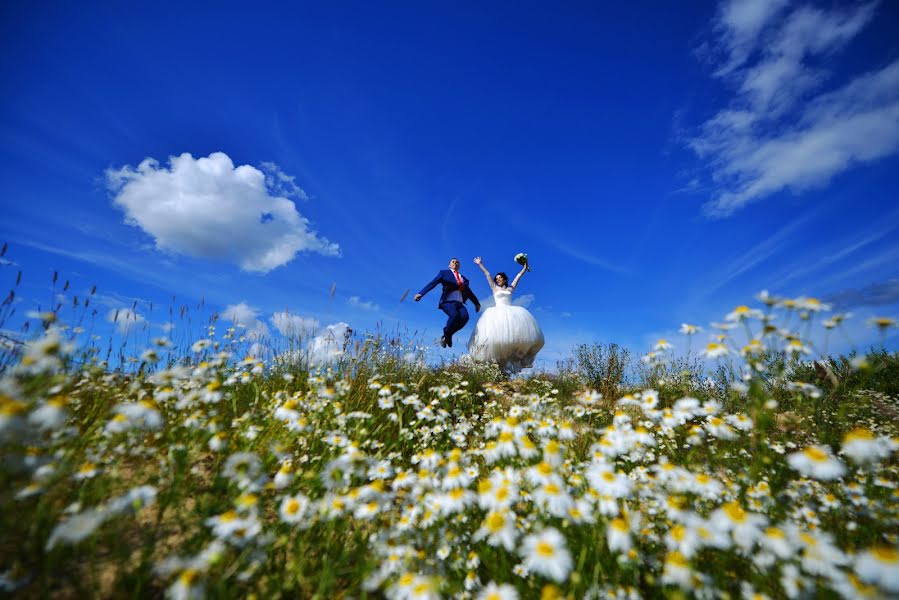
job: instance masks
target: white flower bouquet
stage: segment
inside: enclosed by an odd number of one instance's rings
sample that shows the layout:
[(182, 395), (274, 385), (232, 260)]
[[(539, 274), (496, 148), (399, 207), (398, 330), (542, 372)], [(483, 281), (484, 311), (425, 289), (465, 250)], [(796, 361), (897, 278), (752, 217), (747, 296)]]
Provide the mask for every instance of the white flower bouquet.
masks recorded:
[(526, 266), (526, 271), (532, 271), (529, 265), (528, 258), (526, 253), (518, 253), (514, 258), (515, 262), (522, 265)]

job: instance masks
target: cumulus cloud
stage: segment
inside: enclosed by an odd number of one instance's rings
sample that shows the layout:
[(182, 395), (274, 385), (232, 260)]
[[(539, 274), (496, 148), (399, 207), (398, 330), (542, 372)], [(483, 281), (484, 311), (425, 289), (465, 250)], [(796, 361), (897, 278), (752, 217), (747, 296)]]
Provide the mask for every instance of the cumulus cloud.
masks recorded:
[(347, 323), (342, 322), (329, 325), (318, 335), (311, 340), (306, 352), (308, 362), (313, 365), (322, 365), (330, 363), (344, 356), (352, 334), (352, 330)]
[(518, 306), (527, 307), (531, 305), (535, 299), (535, 296), (532, 294), (522, 294), (522, 295), (515, 297), (512, 302), (513, 304)]
[(304, 338), (312, 334), (319, 327), (319, 322), (312, 318), (308, 318), (297, 315), (291, 314), (287, 311), (273, 313), (271, 320), (277, 331), (282, 335), (289, 338)]
[(259, 319), (259, 311), (255, 308), (250, 306), (244, 302), (227, 306), (220, 314), (220, 319), (229, 326), (234, 326), (240, 330), (242, 334), (251, 340), (258, 342), (269, 336), (269, 330), (267, 325), (263, 321)]
[(139, 328), (146, 320), (143, 316), (137, 313), (133, 310), (129, 308), (111, 309), (107, 314), (107, 321), (114, 323), (118, 331), (123, 334), (127, 334)]
[(306, 251), (331, 256), (340, 255), (339, 246), (318, 235), (290, 198), (307, 199), (306, 194), (296, 184), (293, 177), (286, 175), (274, 163), (263, 163), (261, 170), (249, 165), (235, 166), (228, 154), (217, 152), (197, 159), (188, 153), (169, 158), (167, 167), (148, 157), (135, 168), (130, 166), (107, 170), (106, 177), (115, 205), (125, 213), (127, 223), (139, 227), (154, 238), (157, 248), (194, 257), (223, 260), (237, 264), (245, 271), (265, 273), (292, 260), (298, 252)]
[(858, 164), (870, 162), (899, 150), (899, 61), (856, 76), (838, 88), (823, 89), (830, 76), (822, 61), (845, 46), (876, 16), (876, 1), (840, 9), (827, 9), (805, 6), (790, 8), (785, 1), (729, 0), (723, 4), (712, 26), (717, 67), (714, 74), (733, 89), (729, 103), (703, 123), (687, 144), (708, 165), (715, 192), (703, 209), (708, 216), (726, 217), (748, 204), (782, 190), (801, 191), (825, 184), (834, 176)]
[(375, 311), (379, 309), (379, 306), (375, 303), (371, 301), (367, 301), (363, 300), (358, 296), (353, 296), (348, 299), (347, 304), (351, 306), (365, 310)]

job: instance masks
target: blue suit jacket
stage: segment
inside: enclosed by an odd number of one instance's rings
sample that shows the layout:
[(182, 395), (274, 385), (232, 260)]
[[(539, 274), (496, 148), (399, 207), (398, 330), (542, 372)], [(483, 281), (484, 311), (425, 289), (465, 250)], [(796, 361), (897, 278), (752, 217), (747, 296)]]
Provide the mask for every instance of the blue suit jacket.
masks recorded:
[[(442, 284), (442, 293), (438, 305), (438, 309), (444, 304), (449, 293), (460, 289), (453, 272), (449, 269), (444, 269), (438, 272), (436, 277), (423, 288), (419, 293), (422, 297), (438, 284)], [(463, 303), (468, 300), (472, 301), (475, 307), (480, 308), (480, 304), (477, 298), (470, 289), (469, 281), (465, 276), (460, 273), (463, 283), (462, 290)]]

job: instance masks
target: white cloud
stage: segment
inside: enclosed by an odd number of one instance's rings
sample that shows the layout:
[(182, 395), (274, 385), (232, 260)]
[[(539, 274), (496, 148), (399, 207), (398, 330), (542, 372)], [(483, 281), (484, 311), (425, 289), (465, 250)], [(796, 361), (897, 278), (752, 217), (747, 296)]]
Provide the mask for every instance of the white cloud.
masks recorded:
[(379, 310), (380, 307), (375, 303), (371, 301), (364, 301), (358, 296), (353, 296), (348, 299), (347, 304), (354, 307), (373, 311)]
[(755, 49), (758, 43), (759, 34), (768, 22), (776, 16), (786, 5), (789, 0), (730, 0), (721, 4), (713, 26), (719, 37), (719, 42), (727, 56), (723, 63), (715, 73), (720, 76), (726, 75), (743, 64)]
[(824, 10), (804, 5), (789, 12), (784, 20), (772, 18), (785, 10), (782, 2), (727, 2), (712, 26), (727, 55), (715, 73), (736, 90), (729, 104), (703, 123), (697, 134), (687, 144), (708, 165), (715, 190), (713, 199), (703, 207), (708, 216), (726, 217), (746, 205), (784, 189), (798, 192), (827, 183), (832, 177), (853, 166), (887, 156), (899, 149), (899, 60), (877, 70), (862, 74), (839, 87), (824, 92), (820, 89), (831, 75), (818, 63), (853, 39), (875, 15), (876, 3), (861, 4), (844, 10)]
[(118, 170), (110, 169), (106, 172), (107, 183), (114, 196), (114, 203), (125, 212), (127, 223), (139, 227), (153, 237), (159, 249), (201, 258), (225, 260), (237, 264), (243, 270), (264, 273), (291, 261), (298, 252), (307, 251), (332, 256), (340, 255), (339, 246), (319, 236), (310, 227), (309, 221), (299, 213), (289, 196), (305, 199), (307, 195), (273, 163), (263, 163), (263, 171), (248, 165), (235, 166), (227, 154), (218, 152), (196, 159), (187, 153), (171, 158), (167, 167), (148, 157), (135, 168), (126, 166)]
[(273, 313), (271, 320), (273, 324), (280, 334), (289, 338), (305, 338), (314, 332), (319, 327), (319, 322), (312, 318), (308, 318), (297, 315), (291, 314), (287, 311)]
[(518, 306), (527, 307), (531, 305), (535, 299), (535, 296), (532, 294), (523, 294), (514, 298), (512, 303)]
[(259, 311), (243, 302), (226, 307), (220, 314), (221, 320), (228, 326), (234, 326), (241, 330), (239, 333), (246, 336), (249, 339), (257, 342), (269, 336), (269, 330), (267, 325), (258, 318)]
[(338, 359), (344, 355), (352, 332), (347, 323), (341, 322), (328, 326), (310, 342), (306, 353), (308, 362), (313, 365), (323, 365)]
[(117, 309), (111, 309), (107, 314), (107, 321), (115, 324), (120, 333), (126, 334), (139, 328), (146, 320), (143, 316), (128, 308), (119, 308)]

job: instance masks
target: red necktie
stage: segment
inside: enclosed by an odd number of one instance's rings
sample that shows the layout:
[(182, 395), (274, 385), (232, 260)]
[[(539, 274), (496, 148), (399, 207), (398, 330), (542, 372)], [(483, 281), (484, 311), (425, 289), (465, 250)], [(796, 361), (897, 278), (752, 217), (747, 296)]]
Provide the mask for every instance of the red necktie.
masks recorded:
[(453, 273), (459, 286), (460, 290), (462, 290), (464, 286), (464, 283), (457, 271), (453, 271)]

